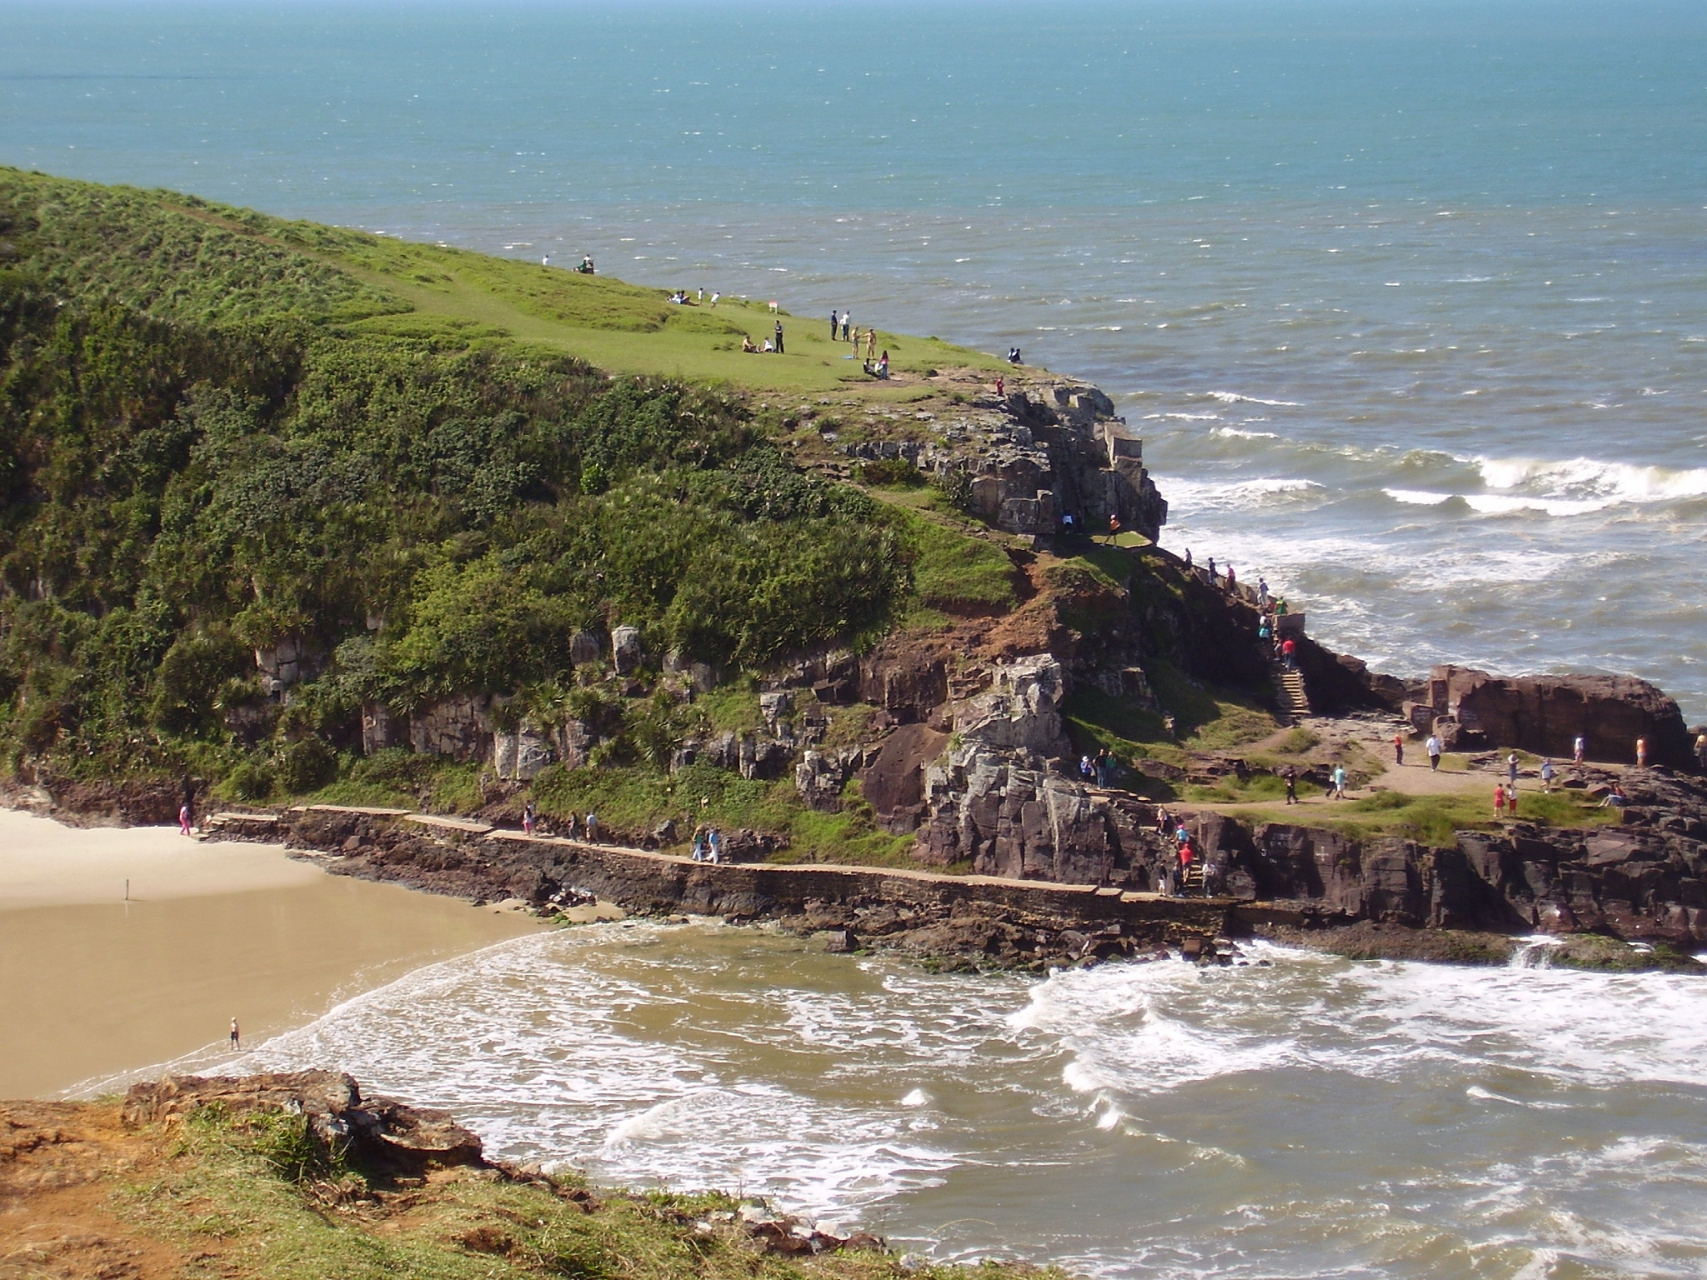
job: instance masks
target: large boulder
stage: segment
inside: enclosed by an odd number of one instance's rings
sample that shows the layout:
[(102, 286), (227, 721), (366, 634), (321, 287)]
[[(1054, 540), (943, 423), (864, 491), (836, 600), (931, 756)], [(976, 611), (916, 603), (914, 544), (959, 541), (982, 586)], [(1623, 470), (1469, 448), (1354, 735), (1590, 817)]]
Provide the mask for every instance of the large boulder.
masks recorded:
[(1652, 684), (1634, 677), (1589, 675), (1498, 677), (1477, 669), (1439, 665), (1431, 670), (1423, 705), (1435, 717), (1456, 720), (1458, 744), (1467, 747), (1513, 747), (1543, 755), (1569, 757), (1576, 736), (1585, 737), (1588, 759), (1633, 763), (1638, 738), (1646, 739), (1649, 763), (1686, 769), (1695, 763), (1692, 742), (1677, 703)]

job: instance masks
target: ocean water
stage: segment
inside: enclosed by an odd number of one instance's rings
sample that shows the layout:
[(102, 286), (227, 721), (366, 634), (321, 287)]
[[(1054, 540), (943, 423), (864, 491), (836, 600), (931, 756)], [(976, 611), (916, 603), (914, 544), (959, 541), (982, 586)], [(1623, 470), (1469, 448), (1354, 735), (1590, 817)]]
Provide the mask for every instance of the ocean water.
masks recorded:
[(414, 973), (226, 1065), (235, 1070), (342, 1066), (369, 1087), (452, 1108), (505, 1157), (578, 1167), (609, 1183), (738, 1190), (842, 1228), (879, 1229), (899, 1248), (944, 1259), (999, 1256), (1058, 1261), (1087, 1276), (1163, 1280), (1201, 1277), (1701, 1277), (1707, 1267), (1707, 990), (1698, 978), (1353, 962), (1257, 945), (1248, 956), (1271, 964), (1202, 971), (1176, 961), (1113, 965), (1037, 978), (930, 975), (900, 960), (829, 957), (809, 944), (752, 928), (641, 923), (535, 935)]
[(0, 162), (108, 181), (168, 186), (271, 210), (529, 257), (592, 252), (605, 270), (648, 283), (773, 297), (805, 316), (850, 307), (855, 320), (949, 337), (1093, 379), (1118, 398), (1175, 513), (1164, 544), (1259, 575), (1305, 609), (1318, 636), (1403, 675), (1448, 658), (1508, 671), (1627, 670), (1660, 682), (1696, 721), (1707, 716), (1707, 667), (1701, 643), (1707, 556), (1707, 6), (1662, 0), (1133, 0), (1129, 3), (482, 3), (7, 3), (0, 5)]

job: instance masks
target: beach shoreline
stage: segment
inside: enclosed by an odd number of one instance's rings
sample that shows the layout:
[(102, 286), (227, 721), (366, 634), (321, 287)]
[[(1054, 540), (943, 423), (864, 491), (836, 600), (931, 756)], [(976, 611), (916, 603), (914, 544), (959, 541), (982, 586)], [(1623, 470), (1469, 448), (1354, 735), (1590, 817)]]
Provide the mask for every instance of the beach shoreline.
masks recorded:
[(327, 873), (273, 845), (187, 839), (170, 827), (86, 828), (12, 809), (0, 809), (0, 1024), (8, 1028), (8, 1049), (0, 1058), (0, 1097), (99, 1093), (161, 1067), (207, 1064), (229, 1055), (228, 1024), (236, 1016), (246, 1045), (307, 1023), (342, 1001), (421, 967), (539, 930), (539, 922), (523, 911), (471, 908), (466, 902)]

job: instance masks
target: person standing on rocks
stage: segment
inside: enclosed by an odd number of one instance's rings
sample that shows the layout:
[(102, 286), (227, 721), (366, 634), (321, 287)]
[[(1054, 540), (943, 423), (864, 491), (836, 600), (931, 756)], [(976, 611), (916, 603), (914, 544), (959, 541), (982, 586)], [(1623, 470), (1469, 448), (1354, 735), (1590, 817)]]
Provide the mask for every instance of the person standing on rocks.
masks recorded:
[(1259, 576), (1257, 589), (1259, 610), (1267, 612), (1270, 602), (1270, 595), (1268, 586), (1265, 579)]
[(1226, 571), (1226, 588), (1229, 594), (1237, 594), (1237, 583), (1234, 568), (1228, 564)]
[(1638, 737), (1635, 744), (1636, 762), (1638, 768), (1647, 768), (1647, 746), (1645, 737)]
[(1429, 757), (1431, 771), (1438, 772), (1442, 751), (1442, 745), (1437, 735), (1431, 734), (1425, 743), (1425, 749)]
[(1695, 741), (1695, 749), (1700, 767), (1707, 772), (1707, 729), (1703, 729)]
[(1514, 750), (1508, 756), (1507, 764), (1508, 784), (1508, 792), (1515, 792), (1517, 784), (1519, 771), (1519, 758)]
[(1584, 735), (1579, 735), (1574, 739), (1573, 750), (1573, 764), (1581, 765), (1585, 762), (1586, 748), (1586, 743)]

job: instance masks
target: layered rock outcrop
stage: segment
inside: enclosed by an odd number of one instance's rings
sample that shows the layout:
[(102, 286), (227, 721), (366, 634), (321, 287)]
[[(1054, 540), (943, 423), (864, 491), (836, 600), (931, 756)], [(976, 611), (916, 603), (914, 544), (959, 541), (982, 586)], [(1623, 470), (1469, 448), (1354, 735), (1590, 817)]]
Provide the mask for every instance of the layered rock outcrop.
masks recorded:
[(1584, 737), (1588, 760), (1634, 763), (1638, 738), (1645, 740), (1648, 762), (1686, 769), (1696, 763), (1691, 737), (1677, 703), (1652, 684), (1634, 677), (1590, 675), (1498, 677), (1477, 669), (1453, 666), (1433, 667), (1421, 697), (1407, 704), (1407, 715), (1420, 732), (1438, 732), (1456, 748), (1513, 747), (1543, 755), (1570, 757), (1576, 737)]

